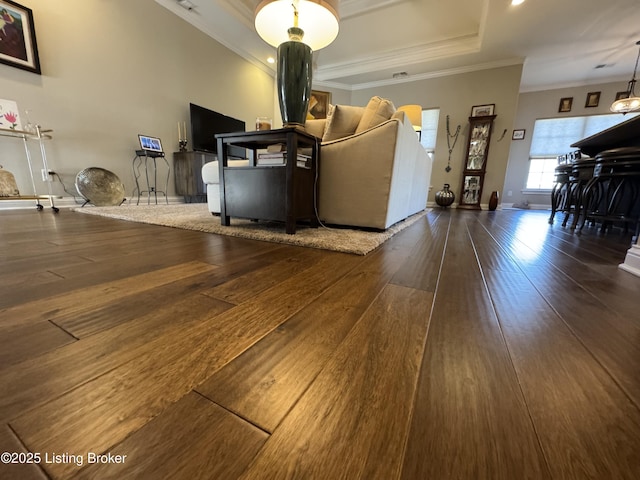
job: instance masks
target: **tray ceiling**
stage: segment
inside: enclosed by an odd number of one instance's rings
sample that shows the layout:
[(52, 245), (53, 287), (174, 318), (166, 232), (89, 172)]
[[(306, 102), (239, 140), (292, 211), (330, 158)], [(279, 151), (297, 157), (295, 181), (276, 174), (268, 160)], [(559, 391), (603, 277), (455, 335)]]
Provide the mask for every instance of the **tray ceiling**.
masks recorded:
[[(637, 53), (636, 41), (640, 39), (640, 11), (637, 0), (529, 0), (516, 8), (508, 0), (350, 0), (341, 0), (340, 5), (340, 32), (335, 42), (314, 54), (315, 66), (314, 83), (337, 88), (356, 89), (516, 64), (524, 63), (521, 91), (528, 91), (621, 80), (621, 91), (631, 76)], [(275, 68), (266, 61), (269, 56), (275, 56), (275, 50), (260, 39), (253, 26), (253, 11), (257, 0), (189, 0), (194, 9), (188, 10), (180, 5), (178, 0), (155, 0), (160, 4), (262, 69), (273, 73)]]

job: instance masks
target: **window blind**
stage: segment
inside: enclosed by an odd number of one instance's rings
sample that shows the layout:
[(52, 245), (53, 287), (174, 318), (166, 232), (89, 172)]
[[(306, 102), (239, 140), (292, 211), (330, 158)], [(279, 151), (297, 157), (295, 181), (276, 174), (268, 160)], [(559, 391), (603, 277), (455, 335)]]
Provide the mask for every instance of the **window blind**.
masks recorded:
[(547, 157), (565, 154), (573, 150), (571, 144), (601, 131), (628, 120), (638, 114), (630, 114), (623, 117), (619, 114), (607, 114), (605, 115), (597, 115), (577, 117), (568, 117), (549, 119), (539, 119), (535, 121), (530, 153), (530, 157)]
[(435, 151), (439, 116), (439, 108), (433, 109), (426, 109), (422, 111), (422, 120), (421, 143), (425, 149), (429, 152)]

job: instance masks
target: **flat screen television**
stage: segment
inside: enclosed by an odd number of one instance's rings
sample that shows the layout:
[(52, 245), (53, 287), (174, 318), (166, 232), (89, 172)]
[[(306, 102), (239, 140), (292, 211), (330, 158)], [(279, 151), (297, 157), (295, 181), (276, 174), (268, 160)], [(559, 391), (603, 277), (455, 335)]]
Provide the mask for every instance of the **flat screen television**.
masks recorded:
[[(217, 153), (217, 141), (215, 137), (216, 134), (242, 131), (246, 130), (245, 122), (222, 114), (194, 104), (190, 102), (190, 115), (192, 138), (192, 147), (194, 151), (202, 151), (206, 152)], [(246, 154), (245, 149), (240, 147), (230, 146), (228, 153), (229, 157), (245, 158)]]

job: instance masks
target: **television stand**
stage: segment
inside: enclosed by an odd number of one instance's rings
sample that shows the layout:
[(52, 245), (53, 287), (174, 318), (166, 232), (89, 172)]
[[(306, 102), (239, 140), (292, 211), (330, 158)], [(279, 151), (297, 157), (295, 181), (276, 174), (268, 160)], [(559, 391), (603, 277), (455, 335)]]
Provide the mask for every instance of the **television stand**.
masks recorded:
[(202, 179), (202, 168), (205, 163), (216, 161), (218, 157), (214, 153), (199, 151), (182, 151), (173, 153), (174, 167), (174, 177), (176, 194), (184, 196), (185, 203), (203, 203), (207, 201), (206, 185)]

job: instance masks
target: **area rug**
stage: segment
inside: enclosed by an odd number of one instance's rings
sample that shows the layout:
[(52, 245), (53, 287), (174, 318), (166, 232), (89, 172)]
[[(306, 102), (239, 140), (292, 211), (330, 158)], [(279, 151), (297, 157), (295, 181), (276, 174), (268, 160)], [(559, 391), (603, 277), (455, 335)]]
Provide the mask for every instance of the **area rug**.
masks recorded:
[(76, 212), (123, 220), (171, 227), (250, 239), (329, 250), (361, 255), (366, 255), (397, 233), (411, 225), (424, 216), (425, 212), (420, 212), (394, 225), (382, 232), (377, 232), (354, 229), (298, 226), (295, 235), (285, 234), (283, 223), (273, 222), (255, 222), (248, 220), (232, 218), (230, 226), (221, 226), (219, 217), (211, 215), (205, 203), (195, 204), (145, 205), (128, 205), (109, 207), (97, 207), (89, 206), (71, 209)]

